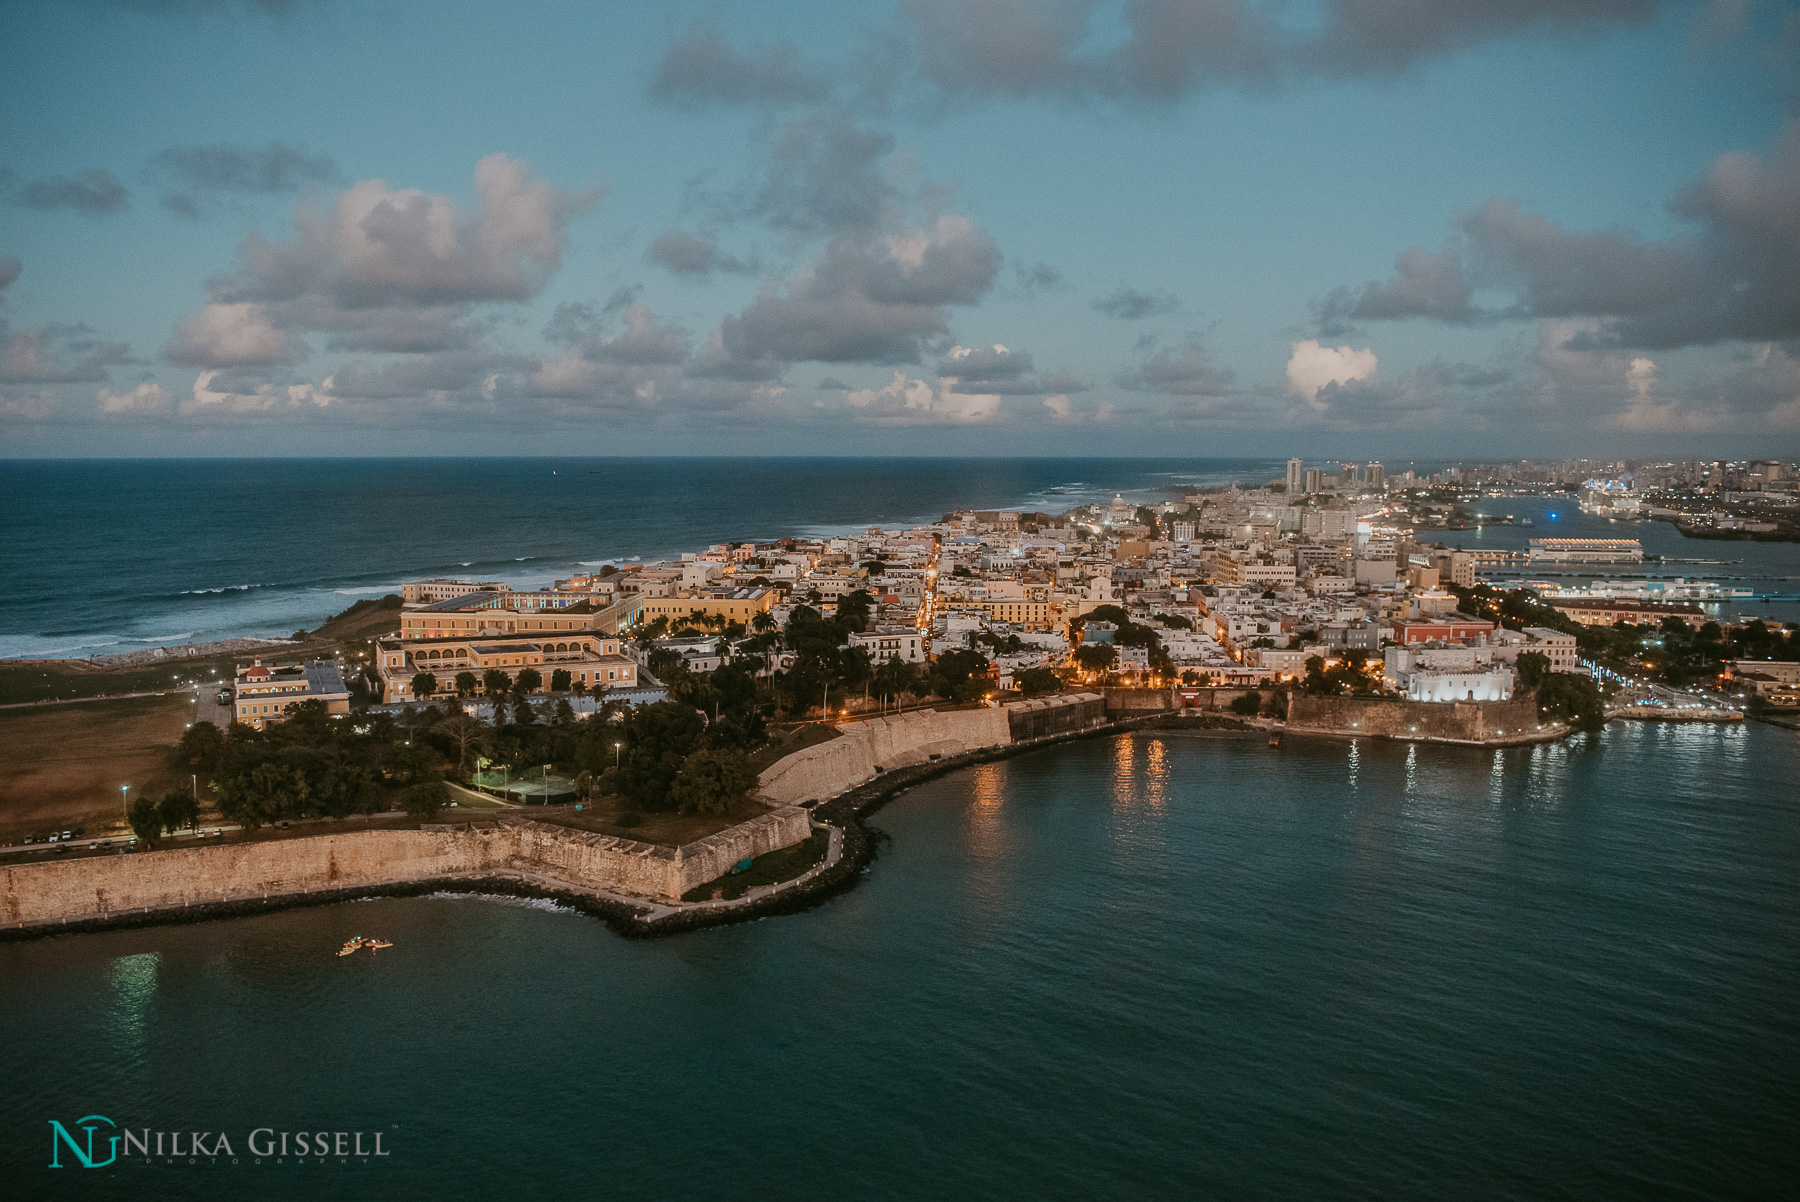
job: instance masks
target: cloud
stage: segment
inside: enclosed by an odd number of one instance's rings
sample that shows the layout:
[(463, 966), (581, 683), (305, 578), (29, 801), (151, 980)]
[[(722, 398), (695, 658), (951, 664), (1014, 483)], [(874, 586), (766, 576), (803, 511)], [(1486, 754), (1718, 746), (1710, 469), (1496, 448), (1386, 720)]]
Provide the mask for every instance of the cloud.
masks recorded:
[(1110, 317), (1128, 321), (1174, 314), (1180, 311), (1181, 303), (1178, 297), (1167, 293), (1145, 293), (1127, 286), (1122, 285), (1110, 295), (1092, 301), (1090, 307)]
[(763, 219), (775, 230), (798, 239), (847, 235), (864, 236), (902, 223), (902, 205), (897, 186), (885, 166), (896, 145), (892, 134), (862, 126), (844, 109), (827, 107), (802, 115), (779, 127), (771, 140), (764, 169), (738, 206), (742, 215)]
[(830, 89), (824, 73), (805, 67), (793, 42), (783, 40), (746, 53), (734, 49), (714, 25), (697, 21), (670, 46), (655, 70), (650, 89), (653, 98), (693, 107), (716, 105), (770, 107), (823, 101)]
[(381, 180), (361, 181), (341, 193), (323, 214), (303, 202), (295, 213), (296, 241), (277, 244), (252, 233), (241, 248), (239, 271), (213, 283), (219, 300), (288, 300), (308, 294), (322, 295), (342, 308), (528, 300), (560, 264), (569, 219), (598, 202), (598, 189), (571, 194), (530, 176), (526, 163), (493, 153), (478, 162), (474, 182), (481, 202), (473, 213), (464, 213), (450, 198), (413, 189), (392, 190)]
[(1190, 341), (1178, 350), (1165, 348), (1139, 366), (1120, 373), (1114, 380), (1119, 386), (1130, 390), (1182, 396), (1218, 396), (1229, 388), (1235, 377), (1231, 370), (1215, 366), (1203, 347), (1197, 341)]
[(1345, 384), (1372, 376), (1377, 369), (1377, 357), (1371, 349), (1355, 350), (1348, 346), (1333, 348), (1323, 346), (1315, 339), (1292, 342), (1292, 353), (1285, 370), (1289, 393), (1317, 404), (1320, 390), (1329, 384)]
[(53, 416), (61, 406), (60, 398), (53, 390), (39, 390), (22, 394), (15, 392), (0, 392), (0, 421), (25, 423), (42, 421)]
[(1716, 429), (1725, 424), (1726, 416), (1720, 411), (1685, 408), (1675, 399), (1658, 399), (1655, 392), (1660, 372), (1655, 361), (1645, 355), (1631, 358), (1626, 368), (1626, 385), (1629, 399), (1625, 408), (1608, 416), (1602, 424), (1613, 429), (1636, 432), (1690, 432)]
[(952, 391), (949, 380), (939, 379), (933, 384), (895, 370), (892, 382), (882, 388), (853, 391), (844, 394), (846, 403), (860, 412), (858, 416), (872, 424), (888, 426), (940, 424), (957, 425), (981, 424), (993, 421), (1000, 414), (1002, 399), (999, 395), (974, 395)]
[(103, 387), (97, 392), (96, 399), (99, 411), (103, 414), (111, 416), (142, 416), (167, 414), (171, 409), (171, 400), (163, 388), (155, 382), (146, 381), (129, 390), (120, 393)]
[(184, 216), (198, 218), (219, 207), (218, 194), (264, 194), (290, 191), (305, 184), (330, 180), (336, 172), (329, 155), (289, 147), (277, 141), (262, 147), (227, 144), (165, 148), (150, 160), (145, 172), (150, 178), (167, 181), (174, 186), (161, 198), (163, 206)]
[[(0, 293), (4, 293), (5, 289), (18, 278), (22, 271), (22, 262), (15, 256), (0, 256)], [(4, 296), (0, 296), (0, 303), (3, 303)]]
[(128, 208), (128, 191), (108, 169), (97, 168), (78, 172), (70, 176), (45, 176), (14, 187), (10, 173), (0, 174), (0, 186), (13, 204), (42, 211), (66, 209), (91, 217), (111, 215)]
[(307, 333), (325, 333), (328, 350), (419, 354), (456, 353), (478, 344), (490, 327), (473, 306), (529, 300), (560, 265), (569, 221), (597, 201), (599, 191), (567, 192), (532, 177), (525, 163), (495, 153), (480, 160), (474, 176), (479, 203), (470, 211), (448, 197), (391, 187), (381, 180), (361, 181), (342, 191), (322, 210), (304, 197), (295, 207), (293, 240), (277, 244), (255, 233), (243, 240), (236, 269), (209, 281), (209, 304), (180, 324), (166, 353), (171, 361), (211, 369), (285, 363), (308, 354)]
[[(1340, 287), (1317, 306), (1323, 333), (1342, 328), (1344, 321), (1422, 317), (1449, 322), (1508, 318), (1597, 319), (1580, 330), (1581, 346), (1667, 349), (1729, 341), (1779, 341), (1800, 337), (1800, 123), (1799, 119), (1786, 126), (1766, 156), (1734, 151), (1714, 159), (1698, 182), (1672, 198), (1671, 210), (1693, 228), (1667, 241), (1647, 240), (1629, 230), (1570, 231), (1505, 199), (1493, 199), (1460, 217), (1461, 235), (1436, 252), (1414, 249), (1401, 256), (1395, 278), (1366, 285), (1357, 293)], [(1511, 305), (1481, 312), (1473, 306), (1474, 290), (1482, 286), (1512, 293)]]
[(1067, 395), (1054, 394), (1044, 397), (1043, 404), (1050, 412), (1052, 423), (1057, 425), (1094, 424), (1109, 422), (1116, 416), (1111, 402), (1103, 402), (1091, 410), (1083, 410), (1076, 407)]
[(191, 398), (182, 402), (179, 412), (186, 416), (208, 417), (287, 413), (320, 409), (333, 404), (332, 381), (329, 377), (319, 386), (303, 383), (281, 386), (267, 381), (245, 386), (249, 391), (237, 391), (238, 385), (230, 383), (219, 389), (212, 387), (222, 373), (206, 370), (198, 375), (192, 387)]
[(645, 255), (646, 262), (664, 267), (677, 275), (706, 278), (716, 271), (739, 274), (754, 274), (757, 269), (756, 263), (720, 253), (715, 235), (709, 232), (694, 233), (676, 230), (663, 234), (654, 240)]
[(1370, 281), (1358, 293), (1341, 286), (1313, 306), (1321, 337), (1341, 337), (1355, 332), (1354, 322), (1426, 317), (1453, 324), (1467, 324), (1481, 316), (1472, 303), (1472, 290), (1463, 265), (1459, 242), (1449, 239), (1441, 252), (1435, 254), (1416, 247), (1403, 252), (1396, 261), (1396, 275), (1388, 281)]
[(944, 215), (922, 227), (902, 228), (873, 239), (834, 238), (821, 256), (782, 291), (769, 286), (741, 314), (725, 318), (720, 327), (722, 345), (731, 358), (749, 360), (898, 363), (916, 362), (927, 343), (948, 333), (946, 306), (974, 304), (991, 287), (1002, 258), (991, 236), (963, 216)]
[(1391, 76), (1481, 44), (1523, 36), (1589, 37), (1627, 23), (1648, 23), (1664, 5), (1658, 0), (1486, 0), (1482, 3), (1446, 4), (1422, 0), (1324, 0), (1316, 9), (1258, 0), (1046, 0), (908, 0), (904, 13), (919, 75), (948, 100), (1042, 97), (1075, 100), (1089, 97), (1168, 103), (1194, 93), (1223, 88), (1255, 90), (1301, 81)]
[(129, 343), (96, 339), (88, 327), (51, 324), (11, 332), (4, 321), (0, 321), (0, 383), (65, 383), (92, 382), (108, 379), (110, 367), (131, 362)]
[(287, 336), (272, 323), (265, 305), (245, 302), (210, 304), (188, 318), (178, 327), (165, 355), (172, 363), (215, 368), (287, 363), (296, 357), (296, 349)]
[(1013, 266), (1015, 281), (1019, 289), (1028, 296), (1034, 295), (1038, 290), (1054, 290), (1067, 286), (1063, 273), (1052, 265), (1041, 262), (1030, 264), (1015, 262)]

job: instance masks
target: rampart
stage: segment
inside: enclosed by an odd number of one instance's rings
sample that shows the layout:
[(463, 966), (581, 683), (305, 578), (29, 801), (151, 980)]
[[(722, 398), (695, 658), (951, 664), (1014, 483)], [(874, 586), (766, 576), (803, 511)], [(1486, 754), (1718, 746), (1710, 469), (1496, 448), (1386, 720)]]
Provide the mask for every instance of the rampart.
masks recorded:
[(510, 815), (493, 824), (436, 827), (420, 830), (374, 830), (238, 844), (228, 844), (0, 867), (0, 926), (37, 925), (100, 918), (125, 911), (181, 909), (337, 890), (520, 873), (579, 890), (669, 901), (726, 873), (736, 862), (799, 843), (811, 833), (808, 813), (786, 806), (686, 846), (668, 847), (563, 828)]
[(1534, 697), (1528, 695), (1505, 701), (1427, 703), (1377, 698), (1322, 697), (1293, 693), (1288, 704), (1287, 729), (1294, 732), (1484, 743), (1530, 742), (1566, 734), (1566, 728), (1540, 725)]
[(766, 800), (785, 806), (830, 798), (871, 779), (880, 772), (1013, 742), (1006, 710), (986, 706), (979, 709), (942, 712), (931, 709), (841, 724), (839, 738), (798, 751), (776, 762), (759, 775), (759, 789)]
[(1010, 703), (1005, 707), (1012, 741), (1019, 742), (1082, 730), (1105, 722), (1105, 700), (1100, 694), (1085, 692)]

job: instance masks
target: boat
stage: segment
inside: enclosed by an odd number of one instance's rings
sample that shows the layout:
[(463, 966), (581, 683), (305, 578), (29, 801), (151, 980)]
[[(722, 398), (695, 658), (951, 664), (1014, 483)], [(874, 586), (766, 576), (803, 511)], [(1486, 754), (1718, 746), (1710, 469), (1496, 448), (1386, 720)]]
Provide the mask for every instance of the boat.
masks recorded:
[(351, 955), (362, 947), (366, 941), (363, 937), (357, 936), (346, 942), (338, 952), (337, 955), (341, 957)]
[(370, 939), (365, 941), (365, 945), (368, 946), (373, 954), (382, 948), (393, 947), (393, 942), (376, 939)]

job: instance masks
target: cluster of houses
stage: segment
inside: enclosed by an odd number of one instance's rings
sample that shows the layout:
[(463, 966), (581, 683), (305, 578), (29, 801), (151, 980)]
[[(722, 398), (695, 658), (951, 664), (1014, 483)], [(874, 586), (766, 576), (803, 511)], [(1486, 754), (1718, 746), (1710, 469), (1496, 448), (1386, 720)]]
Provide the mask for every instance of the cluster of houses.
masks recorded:
[[(1333, 664), (1359, 652), (1393, 693), (1422, 702), (1510, 698), (1520, 653), (1540, 652), (1556, 671), (1579, 671), (1573, 636), (1543, 627), (1514, 631), (1459, 612), (1450, 585), (1473, 586), (1482, 557), (1427, 541), (1408, 473), (1389, 479), (1376, 463), (1328, 473), (1293, 460), (1284, 485), (1208, 490), (1146, 506), (1122, 499), (1063, 512), (960, 511), (928, 524), (835, 537), (721, 544), (662, 563), (625, 562), (528, 590), (497, 581), (431, 579), (404, 585), (401, 630), (378, 643), (365, 672), (379, 704), (404, 705), (452, 697), (496, 669), (514, 680), (528, 667), (592, 709), (598, 697), (644, 703), (666, 695), (647, 667), (652, 651), (673, 651), (694, 671), (710, 671), (744, 652), (744, 642), (783, 626), (799, 604), (829, 614), (850, 593), (867, 598), (867, 629), (848, 638), (877, 664), (894, 659), (921, 665), (955, 647), (982, 652), (1002, 690), (1031, 668), (1074, 669), (1090, 684), (1098, 672), (1075, 669), (1078, 644), (1114, 641), (1120, 618), (1155, 632), (1156, 655), (1140, 635), (1116, 646), (1107, 674), (1143, 685), (1258, 685), (1300, 678), (1315, 655)], [(1620, 602), (1632, 620), (1705, 620), (1698, 607)], [(780, 671), (789, 662), (764, 639), (756, 656), (758, 671)], [(1570, 617), (1595, 621), (1579, 601), (1569, 601)]]

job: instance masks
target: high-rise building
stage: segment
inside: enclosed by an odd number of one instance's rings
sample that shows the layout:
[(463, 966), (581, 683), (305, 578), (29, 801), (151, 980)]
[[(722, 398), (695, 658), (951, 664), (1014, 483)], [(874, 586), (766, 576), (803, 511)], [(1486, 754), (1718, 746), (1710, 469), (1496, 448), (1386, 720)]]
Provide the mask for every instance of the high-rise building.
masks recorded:
[(1304, 475), (1304, 491), (1308, 493), (1317, 493), (1323, 491), (1324, 485), (1324, 469), (1306, 469)]
[(1291, 495), (1299, 494), (1303, 487), (1303, 461), (1298, 458), (1290, 458), (1287, 464), (1286, 483), (1286, 491)]
[(1383, 464), (1379, 462), (1369, 462), (1364, 469), (1364, 483), (1369, 487), (1375, 489), (1381, 489), (1385, 487), (1385, 470)]

